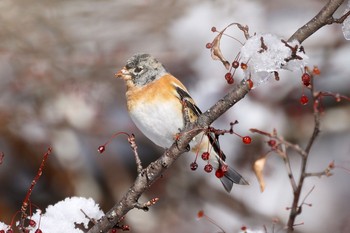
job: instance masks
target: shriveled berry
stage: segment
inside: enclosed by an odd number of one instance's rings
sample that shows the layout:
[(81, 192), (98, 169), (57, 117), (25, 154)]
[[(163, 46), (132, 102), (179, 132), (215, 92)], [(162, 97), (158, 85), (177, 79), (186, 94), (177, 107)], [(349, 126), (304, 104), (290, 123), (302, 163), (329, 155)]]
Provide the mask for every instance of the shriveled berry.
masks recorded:
[(239, 62), (237, 61), (233, 61), (232, 63), (232, 67), (236, 69), (239, 67)]
[(254, 84), (252, 80), (250, 79), (248, 79), (247, 82), (249, 86), (250, 89), (252, 89)]
[(6, 233), (13, 233), (13, 229), (11, 228), (7, 230)]
[(303, 94), (300, 98), (300, 102), (302, 105), (306, 105), (308, 102), (308, 97), (304, 95)]
[(212, 172), (213, 168), (211, 164), (207, 164), (206, 166), (205, 164), (204, 170), (208, 173)]
[(225, 172), (220, 168), (216, 170), (215, 175), (217, 178), (222, 178), (225, 174)]
[(105, 150), (105, 146), (103, 145), (98, 147), (98, 151), (99, 153), (103, 153)]
[(212, 32), (216, 32), (217, 31), (216, 27), (212, 27), (211, 30)]
[(242, 62), (241, 64), (241, 68), (242, 70), (246, 70), (248, 66), (247, 65), (247, 64)]
[(320, 75), (320, 71), (318, 67), (316, 66), (314, 66), (313, 70), (313, 74), (318, 75)]
[(301, 76), (302, 81), (305, 86), (309, 86), (311, 82), (311, 78), (309, 74), (307, 73), (303, 73), (302, 78)]
[(130, 227), (127, 225), (123, 225), (122, 227), (122, 231), (130, 231)]
[(198, 168), (198, 164), (196, 162), (192, 162), (190, 165), (191, 170), (193, 170), (193, 171), (197, 169)]
[(207, 49), (211, 49), (212, 47), (212, 43), (207, 43), (206, 46)]
[(242, 139), (243, 143), (248, 144), (250, 144), (252, 140), (251, 137), (247, 136), (246, 136), (242, 137)]
[(202, 158), (202, 159), (206, 161), (207, 160), (208, 160), (210, 155), (209, 152), (204, 152), (204, 154), (203, 152), (201, 156)]

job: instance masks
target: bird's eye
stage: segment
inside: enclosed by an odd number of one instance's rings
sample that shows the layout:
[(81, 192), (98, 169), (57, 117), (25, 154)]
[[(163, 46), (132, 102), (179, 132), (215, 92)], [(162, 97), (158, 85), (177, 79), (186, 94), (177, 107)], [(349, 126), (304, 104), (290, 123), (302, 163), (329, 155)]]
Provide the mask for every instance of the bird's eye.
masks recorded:
[(137, 66), (134, 70), (135, 73), (140, 73), (143, 69), (143, 67), (141, 66)]

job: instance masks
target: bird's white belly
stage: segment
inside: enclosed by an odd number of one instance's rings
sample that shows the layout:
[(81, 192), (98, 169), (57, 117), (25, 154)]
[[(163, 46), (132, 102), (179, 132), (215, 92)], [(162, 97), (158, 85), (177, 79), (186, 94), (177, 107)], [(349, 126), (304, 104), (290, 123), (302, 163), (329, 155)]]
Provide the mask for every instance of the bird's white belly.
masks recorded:
[(182, 114), (180, 111), (176, 111), (179, 106), (172, 102), (167, 103), (166, 102), (159, 104), (146, 104), (144, 103), (139, 105), (130, 112), (130, 115), (133, 121), (142, 133), (157, 145), (165, 148), (169, 148), (173, 143), (175, 139), (176, 134), (182, 129), (184, 124)]

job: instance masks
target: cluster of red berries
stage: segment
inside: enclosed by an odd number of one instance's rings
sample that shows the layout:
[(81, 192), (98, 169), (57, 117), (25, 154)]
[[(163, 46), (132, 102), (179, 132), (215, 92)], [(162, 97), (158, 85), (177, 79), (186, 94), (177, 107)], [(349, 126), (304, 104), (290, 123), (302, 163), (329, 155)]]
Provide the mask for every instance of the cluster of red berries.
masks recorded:
[[(209, 163), (210, 153), (208, 152), (203, 152), (201, 156), (202, 160), (209, 162), (204, 166), (204, 171), (208, 173), (211, 173), (213, 170), (213, 166)], [(222, 165), (222, 166), (218, 168), (215, 172), (215, 176), (218, 178), (222, 178), (225, 174), (227, 171), (227, 165)], [(245, 144), (249, 144), (253, 141), (252, 140), (250, 136), (239, 136), (242, 138), (242, 142)], [(197, 158), (197, 156), (196, 155), (195, 161), (190, 164), (190, 166), (191, 170), (195, 171), (198, 167), (198, 163), (196, 162)]]
[[(227, 72), (224, 76), (224, 77), (228, 84), (233, 84), (234, 82), (234, 74), (236, 70), (236, 69), (240, 67), (242, 70), (246, 70), (248, 68), (247, 64), (242, 62), (240, 64), (238, 60), (239, 60), (238, 55), (232, 63), (229, 72)], [(208, 49), (212, 49), (213, 47), (213, 43), (210, 43), (210, 42), (206, 44), (206, 48)], [(212, 27), (211, 30), (213, 32), (218, 32), (216, 28), (217, 27)]]
[[(201, 157), (204, 161), (208, 161), (208, 162), (204, 167), (204, 171), (208, 173), (211, 173), (213, 169), (213, 167), (209, 162), (210, 153), (209, 152), (205, 152), (203, 153), (202, 153)], [(219, 178), (223, 177), (225, 173), (222, 169), (218, 168), (215, 174), (218, 178)], [(198, 167), (198, 163), (195, 161), (190, 164), (190, 165), (191, 170), (195, 171)]]
[[(310, 88), (311, 84), (312, 86), (311, 80), (312, 82), (312, 75), (316, 75), (319, 75), (320, 73), (320, 71), (318, 67), (316, 66), (315, 65), (312, 71), (312, 74), (311, 76), (310, 73), (311, 73), (308, 68), (309, 67), (305, 67), (304, 72), (301, 77), (301, 80), (303, 84), (303, 87)], [(303, 93), (300, 98), (300, 102), (302, 105), (306, 105), (309, 101), (308, 97)]]
[[(28, 225), (32, 228), (34, 228), (36, 226), (36, 222), (34, 220), (30, 219), (28, 223)], [(12, 233), (15, 231), (11, 228), (13, 227), (9, 227), (6, 231), (4, 230), (0, 230), (0, 233)], [(42, 233), (42, 230), (38, 228), (38, 229), (35, 230), (35, 233)], [(24, 232), (29, 232), (29, 229), (24, 229)]]

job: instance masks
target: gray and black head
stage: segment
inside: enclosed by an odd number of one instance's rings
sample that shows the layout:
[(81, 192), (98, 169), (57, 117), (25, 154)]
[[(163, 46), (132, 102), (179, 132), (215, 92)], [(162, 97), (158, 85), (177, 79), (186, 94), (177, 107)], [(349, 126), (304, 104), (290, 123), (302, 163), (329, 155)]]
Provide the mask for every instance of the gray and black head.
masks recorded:
[(122, 78), (126, 79), (130, 79), (137, 86), (142, 86), (154, 80), (159, 78), (167, 73), (165, 69), (161, 63), (149, 54), (137, 54), (128, 59), (124, 68), (118, 73)]

